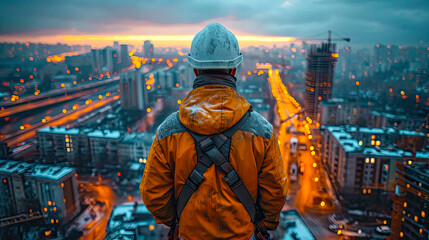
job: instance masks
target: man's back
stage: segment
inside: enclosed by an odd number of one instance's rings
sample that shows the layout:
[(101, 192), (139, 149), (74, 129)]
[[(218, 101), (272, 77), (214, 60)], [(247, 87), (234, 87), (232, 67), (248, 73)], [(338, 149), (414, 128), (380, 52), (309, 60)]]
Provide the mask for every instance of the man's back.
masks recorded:
[[(197, 157), (194, 140), (185, 128), (199, 134), (208, 135), (220, 133), (231, 127), (240, 120), (250, 107), (246, 100), (227, 84), (204, 84), (194, 89), (183, 101), (179, 111), (170, 115), (158, 129), (156, 138), (151, 149), (141, 186), (142, 195), (147, 208), (152, 212), (157, 222), (170, 224), (173, 218), (175, 210), (174, 202), (177, 198), (189, 176), (197, 163)], [(229, 158), (230, 163), (238, 174), (255, 202), (258, 198), (265, 218), (256, 224), (263, 230), (272, 230), (277, 227), (280, 211), (284, 204), (285, 190), (285, 175), (276, 137), (272, 134), (272, 126), (256, 112), (251, 112), (250, 117), (232, 137)], [(225, 174), (213, 165), (204, 173), (205, 180), (193, 194), (186, 205), (180, 217), (179, 228), (180, 236), (185, 239), (249, 239), (255, 229), (248, 212), (228, 185), (222, 178)], [(203, 74), (197, 80), (208, 83), (213, 79), (221, 77), (224, 83), (228, 83), (230, 75)]]

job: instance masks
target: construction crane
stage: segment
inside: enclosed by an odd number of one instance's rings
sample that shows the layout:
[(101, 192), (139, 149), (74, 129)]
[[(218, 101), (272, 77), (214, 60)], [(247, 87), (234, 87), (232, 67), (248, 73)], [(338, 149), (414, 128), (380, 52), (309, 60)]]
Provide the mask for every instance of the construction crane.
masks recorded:
[(7, 217), (0, 219), (0, 228), (3, 227), (16, 224), (33, 220), (41, 218), (45, 218), (46, 216), (38, 211), (34, 213), (25, 213), (10, 217)]
[(337, 38), (331, 38), (331, 30), (329, 30), (328, 33), (328, 39), (316, 39), (312, 38), (306, 39), (296, 38), (295, 41), (306, 41), (304, 42), (310, 41), (308, 42), (315, 41), (323, 41), (327, 40), (329, 45), (333, 41), (343, 41), (350, 42), (351, 40), (351, 39), (347, 37)]

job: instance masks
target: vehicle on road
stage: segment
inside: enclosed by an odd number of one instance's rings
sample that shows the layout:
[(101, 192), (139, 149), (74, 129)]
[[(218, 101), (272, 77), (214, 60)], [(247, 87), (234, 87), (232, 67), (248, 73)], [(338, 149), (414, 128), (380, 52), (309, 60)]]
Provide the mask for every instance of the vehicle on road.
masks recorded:
[(304, 164), (301, 160), (299, 163), (299, 174), (304, 174), (305, 168)]
[(380, 234), (386, 235), (390, 235), (390, 231), (391, 232), (389, 227), (384, 225), (382, 226), (377, 226), (375, 229), (376, 232)]
[(289, 173), (289, 177), (292, 182), (296, 182), (298, 179), (298, 167), (296, 163), (292, 163), (290, 166)]
[(293, 156), (295, 156), (297, 152), (298, 143), (298, 139), (296, 137), (292, 137), (289, 142), (290, 144), (289, 143), (290, 150), (290, 154)]
[(305, 150), (303, 151), (307, 150), (307, 148), (306, 144), (300, 143), (298, 143), (298, 150)]
[(319, 193), (327, 193), (327, 192), (326, 188), (322, 187), (319, 187), (318, 190)]
[(343, 226), (342, 226), (335, 224), (330, 224), (328, 227), (328, 228), (331, 232), (335, 232), (335, 234), (338, 230), (343, 229)]
[(351, 218), (345, 217), (343, 214), (335, 213), (329, 216), (328, 217), (329, 222), (333, 224), (345, 226), (348, 224), (354, 223), (353, 222), (353, 220)]
[(347, 237), (350, 237), (354, 239), (359, 238), (364, 238), (368, 237), (366, 233), (359, 229), (360, 230), (356, 231), (346, 229), (342, 229), (337, 231), (337, 234), (340, 235)]

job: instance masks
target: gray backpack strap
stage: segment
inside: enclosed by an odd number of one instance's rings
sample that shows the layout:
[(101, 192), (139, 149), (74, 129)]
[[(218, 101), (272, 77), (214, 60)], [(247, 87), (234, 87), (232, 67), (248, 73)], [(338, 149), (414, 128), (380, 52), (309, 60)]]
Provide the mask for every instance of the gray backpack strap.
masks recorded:
[(250, 116), (250, 110), (233, 126), (222, 133), (210, 136), (197, 134), (187, 129), (190, 134), (194, 139), (198, 158), (197, 164), (187, 179), (177, 199), (177, 203), (176, 207), (177, 211), (177, 215), (179, 218), (183, 210), (191, 196), (198, 188), (204, 180), (203, 173), (214, 163), (218, 169), (226, 174), (222, 179), (229, 185), (231, 189), (243, 205), (251, 218), (252, 222), (255, 222), (256, 212), (256, 208), (253, 199), (241, 179), (236, 172), (233, 167), (229, 162), (229, 150), (231, 142), (231, 138), (234, 134), (247, 120)]

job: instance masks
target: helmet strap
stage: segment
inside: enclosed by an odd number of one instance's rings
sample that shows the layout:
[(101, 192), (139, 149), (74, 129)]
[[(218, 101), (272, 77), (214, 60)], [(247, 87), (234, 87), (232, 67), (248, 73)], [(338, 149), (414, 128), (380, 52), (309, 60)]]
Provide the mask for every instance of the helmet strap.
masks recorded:
[(193, 69), (195, 76), (198, 77), (199, 75), (199, 73), (197, 69)]
[(236, 68), (232, 69), (230, 69), (230, 75), (235, 76), (236, 72)]

